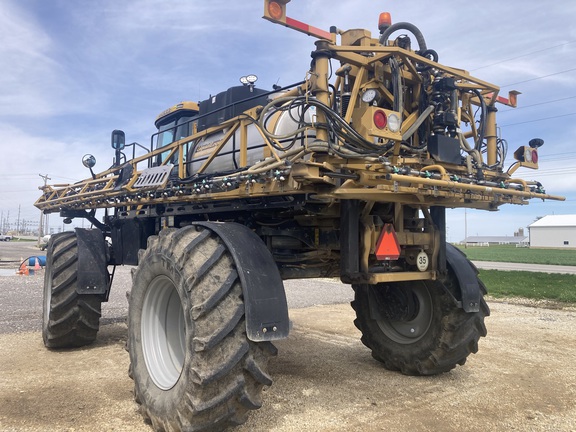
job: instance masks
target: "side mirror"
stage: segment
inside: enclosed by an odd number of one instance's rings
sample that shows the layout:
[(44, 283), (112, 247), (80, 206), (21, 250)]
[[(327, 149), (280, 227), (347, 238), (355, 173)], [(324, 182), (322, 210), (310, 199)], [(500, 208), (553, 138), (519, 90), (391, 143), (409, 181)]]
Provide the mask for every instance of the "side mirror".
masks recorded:
[(96, 160), (94, 156), (90, 154), (85, 154), (82, 159), (82, 163), (85, 167), (90, 169), (94, 167), (96, 163)]
[(93, 179), (97, 178), (96, 177), (92, 169), (95, 165), (96, 163), (96, 159), (93, 155), (89, 154), (87, 154), (83, 156), (82, 161), (83, 165), (87, 168), (89, 169)]
[(125, 147), (125, 133), (121, 130), (114, 130), (112, 131), (111, 140), (111, 145), (113, 149), (120, 151), (124, 149)]

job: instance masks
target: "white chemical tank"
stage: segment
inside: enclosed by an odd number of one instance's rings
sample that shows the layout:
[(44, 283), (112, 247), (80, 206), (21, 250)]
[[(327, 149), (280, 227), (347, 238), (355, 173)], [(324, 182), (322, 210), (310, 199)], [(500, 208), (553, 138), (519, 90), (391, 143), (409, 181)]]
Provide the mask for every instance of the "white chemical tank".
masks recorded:
[[(220, 145), (230, 129), (226, 129), (202, 138), (191, 144), (187, 159), (187, 174), (190, 176), (196, 173), (216, 148)], [(230, 171), (244, 167), (240, 166), (240, 139), (241, 131), (239, 127), (203, 173), (210, 174)], [(296, 120), (300, 119), (302, 107), (293, 107), (292, 109), (270, 114), (267, 124), (267, 129), (275, 135), (280, 136), (289, 135), (303, 126)], [(252, 123), (247, 128), (247, 166), (251, 166), (259, 161), (271, 156), (271, 150), (259, 128), (256, 124)], [(298, 136), (294, 146), (301, 146), (311, 142), (315, 139), (315, 129), (309, 129)], [(304, 114), (304, 122), (309, 124), (315, 122), (316, 108), (310, 105)], [(292, 143), (293, 137), (278, 140), (281, 147), (287, 147)]]

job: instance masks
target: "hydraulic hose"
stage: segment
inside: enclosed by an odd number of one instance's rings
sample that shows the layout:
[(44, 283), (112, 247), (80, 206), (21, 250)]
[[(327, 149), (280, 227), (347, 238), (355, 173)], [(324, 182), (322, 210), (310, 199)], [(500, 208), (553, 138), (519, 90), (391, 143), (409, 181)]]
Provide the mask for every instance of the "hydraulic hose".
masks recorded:
[(468, 143), (466, 139), (462, 133), (459, 133), (458, 136), (460, 143), (461, 149), (468, 153), (475, 161), (478, 167), (482, 167), (483, 163), (482, 158), (480, 153), (476, 148), (472, 149)]
[(421, 125), (430, 115), (434, 110), (434, 105), (429, 105), (422, 113), (412, 125), (406, 130), (402, 136), (402, 141), (407, 141), (416, 131)]
[(396, 31), (401, 30), (406, 30), (411, 32), (415, 36), (419, 46), (420, 51), (427, 51), (427, 46), (424, 37), (420, 30), (414, 25), (410, 23), (406, 22), (399, 22), (392, 25), (385, 30), (381, 35), (379, 40), (380, 44), (384, 45), (388, 39), (389, 36)]
[(485, 135), (487, 107), (483, 97), (479, 90), (473, 88), (472, 91), (478, 98), (480, 103), (481, 110), (480, 123), (478, 133), (478, 138), (475, 143), (475, 148), (477, 151), (481, 151)]
[(393, 57), (391, 57), (389, 62), (393, 76), (393, 91), (394, 97), (393, 106), (393, 110), (401, 113), (402, 115), (404, 102), (403, 100), (402, 81), (402, 77), (399, 64), (397, 60)]

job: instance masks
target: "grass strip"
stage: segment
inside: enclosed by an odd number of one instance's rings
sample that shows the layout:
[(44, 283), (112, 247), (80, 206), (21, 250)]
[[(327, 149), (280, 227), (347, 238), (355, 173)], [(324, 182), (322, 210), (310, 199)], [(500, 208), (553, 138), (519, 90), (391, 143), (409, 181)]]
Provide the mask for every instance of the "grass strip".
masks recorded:
[(576, 275), (564, 274), (556, 274), (516, 271), (480, 270), (479, 276), (486, 286), (488, 290), (488, 294), (496, 298), (507, 297), (521, 297), (538, 300), (551, 300), (566, 303), (576, 303)]
[(471, 247), (465, 248), (462, 246), (458, 246), (467, 256), (470, 260), (498, 262), (530, 263), (537, 264), (559, 265), (576, 266), (576, 251), (564, 249), (547, 249), (519, 248), (508, 245), (494, 245), (486, 247)]

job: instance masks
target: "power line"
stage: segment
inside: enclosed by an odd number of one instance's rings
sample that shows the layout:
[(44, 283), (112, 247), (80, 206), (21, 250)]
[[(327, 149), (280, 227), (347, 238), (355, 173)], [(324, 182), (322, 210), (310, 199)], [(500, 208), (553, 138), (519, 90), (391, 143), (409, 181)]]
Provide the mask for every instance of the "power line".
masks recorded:
[[(558, 166), (558, 164), (554, 164), (554, 167), (547, 166), (545, 169), (539, 169), (535, 172), (541, 173), (539, 172), (576, 172), (576, 167), (571, 164), (567, 166), (561, 166), (563, 165)], [(545, 161), (543, 162), (547, 162), (549, 161)]]
[(576, 98), (576, 96), (568, 96), (570, 97), (566, 97), (549, 101), (542, 102), (528, 105), (525, 105), (520, 107), (498, 111), (500, 115), (501, 114), (507, 112), (511, 112), (526, 108), (543, 105), (562, 101)]
[(499, 88), (503, 88), (512, 86), (541, 79), (566, 73), (571, 72), (576, 70), (576, 68), (572, 68), (564, 71), (557, 72), (550, 74), (533, 78), (513, 83), (502, 86)]
[(551, 158), (547, 157), (544, 155), (539, 155), (539, 161), (544, 162), (550, 162), (563, 161), (572, 160), (576, 159), (576, 157), (567, 157), (561, 158), (563, 157)]
[(570, 41), (565, 43), (545, 48), (527, 53), (512, 57), (504, 59), (499, 61), (470, 70), (471, 72), (474, 71), (486, 68), (503, 63), (520, 58), (528, 56), (560, 47), (576, 42), (576, 41)]
[[(36, 178), (36, 174), (0, 174), (0, 178), (17, 179), (21, 179)], [(52, 176), (54, 177), (50, 179), (58, 179), (67, 180), (75, 182), (79, 181), (79, 179), (77, 178), (73, 178), (58, 176)]]
[(576, 155), (576, 152), (572, 151), (573, 152), (569, 152), (557, 153), (540, 155), (540, 159), (545, 158), (548, 160), (548, 158), (559, 156), (562, 158), (559, 160), (570, 159), (571, 159), (575, 157), (573, 156), (566, 158), (566, 155)]
[(559, 174), (576, 173), (576, 169), (574, 167), (570, 168), (558, 168), (556, 169), (550, 168), (542, 170), (539, 170), (534, 173), (534, 175), (555, 174)]
[(539, 160), (552, 161), (560, 161), (571, 160), (576, 159), (576, 156), (573, 156), (575, 152), (567, 152), (564, 154), (547, 154), (539, 155)]
[(555, 170), (549, 169), (551, 170), (543, 170), (541, 173), (539, 169), (538, 171), (530, 174), (530, 178), (535, 179), (543, 177), (568, 176), (575, 174), (576, 174), (576, 170), (568, 170), (570, 169), (565, 170), (559, 169), (560, 170)]
[[(530, 202), (531, 207), (533, 205), (545, 205), (550, 206), (551, 204), (552, 203), (548, 200), (549, 201), (543, 201), (545, 200), (539, 201), (534, 200)], [(576, 201), (576, 199), (566, 199), (566, 200), (562, 202), (572, 202)], [(561, 202), (560, 202), (558, 203), (563, 203)]]
[(576, 112), (572, 113), (571, 113), (560, 115), (559, 115), (548, 117), (526, 121), (514, 123), (507, 124), (503, 125), (499, 125), (500, 128), (525, 124), (543, 121), (554, 119), (571, 116), (576, 115)]
[[(45, 232), (44, 227), (45, 224), (44, 219), (44, 213), (42, 210), (40, 213), (40, 222), (38, 232), (38, 246), (40, 246), (40, 244), (41, 240), (44, 235)], [(52, 179), (47, 174), (45, 175), (39, 174), (39, 175), (44, 181), (44, 187), (45, 189), (48, 181)]]

